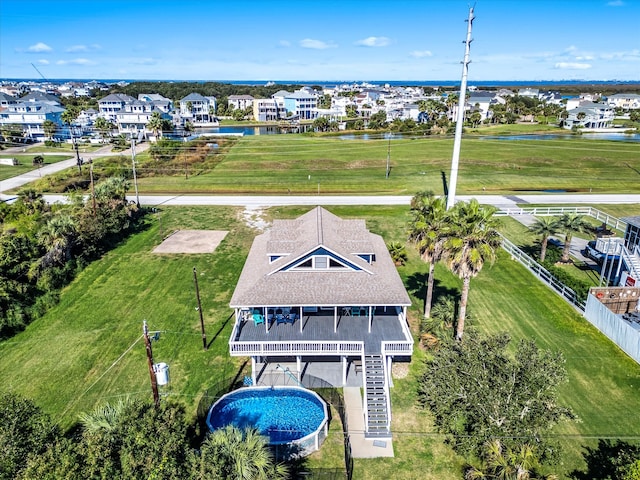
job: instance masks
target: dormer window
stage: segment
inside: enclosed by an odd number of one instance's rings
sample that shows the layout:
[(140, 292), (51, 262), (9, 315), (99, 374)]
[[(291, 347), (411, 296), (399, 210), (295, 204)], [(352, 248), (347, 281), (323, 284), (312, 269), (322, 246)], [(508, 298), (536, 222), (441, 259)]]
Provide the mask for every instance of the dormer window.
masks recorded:
[(327, 255), (316, 255), (302, 261), (296, 265), (292, 266), (291, 270), (328, 270), (345, 269), (350, 267)]

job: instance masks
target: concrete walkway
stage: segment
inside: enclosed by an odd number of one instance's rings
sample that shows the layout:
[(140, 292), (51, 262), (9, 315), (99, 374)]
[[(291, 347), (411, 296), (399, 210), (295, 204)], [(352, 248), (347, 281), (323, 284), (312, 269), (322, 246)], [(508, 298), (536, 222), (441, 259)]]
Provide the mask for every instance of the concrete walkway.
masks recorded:
[(346, 427), (350, 439), (352, 458), (361, 458), (394, 457), (393, 445), (390, 439), (381, 440), (365, 439), (365, 427), (363, 405), (363, 401), (360, 387), (344, 387), (343, 390), (347, 421)]

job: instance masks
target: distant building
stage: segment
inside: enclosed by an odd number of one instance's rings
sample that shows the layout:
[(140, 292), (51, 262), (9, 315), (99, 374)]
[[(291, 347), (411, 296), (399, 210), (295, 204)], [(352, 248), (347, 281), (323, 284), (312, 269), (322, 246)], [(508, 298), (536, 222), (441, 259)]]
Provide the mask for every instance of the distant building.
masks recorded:
[(54, 122), (61, 130), (63, 126), (61, 115), (64, 109), (58, 105), (34, 101), (29, 101), (23, 102), (21, 101), (14, 104), (10, 104), (0, 112), (0, 125), (15, 124), (21, 126), (25, 135), (29, 138), (37, 140), (42, 140), (46, 136), (43, 127), (44, 122), (48, 120)]
[(253, 99), (253, 113), (255, 121), (268, 122), (277, 121), (287, 116), (285, 106), (273, 98), (268, 99)]
[(611, 127), (614, 119), (615, 113), (614, 108), (607, 104), (586, 102), (581, 102), (579, 107), (567, 111), (568, 116), (563, 125), (565, 129), (571, 129), (575, 127), (582, 129), (602, 129)]
[(227, 102), (228, 106), (233, 106), (234, 109), (240, 109), (244, 110), (253, 106), (254, 98), (250, 95), (230, 95)]
[(625, 110), (640, 109), (640, 95), (636, 94), (615, 94), (607, 97), (607, 103), (615, 108), (620, 108)]
[(99, 109), (99, 113), (105, 118), (111, 121), (116, 121), (116, 113), (124, 109), (125, 104), (136, 101), (133, 97), (125, 94), (111, 94), (98, 100)]
[(215, 96), (206, 97), (198, 93), (191, 93), (180, 100), (180, 114), (185, 122), (189, 121), (196, 126), (202, 126), (215, 123), (215, 113), (217, 105)]

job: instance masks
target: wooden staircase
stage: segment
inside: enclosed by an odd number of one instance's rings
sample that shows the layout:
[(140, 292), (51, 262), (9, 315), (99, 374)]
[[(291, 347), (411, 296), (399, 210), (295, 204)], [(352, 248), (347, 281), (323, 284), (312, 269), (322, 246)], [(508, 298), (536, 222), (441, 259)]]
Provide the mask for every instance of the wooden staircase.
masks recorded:
[(389, 409), (390, 401), (388, 392), (388, 388), (383, 357), (379, 355), (365, 355), (363, 367), (365, 389), (366, 419), (366, 427), (365, 438), (391, 438), (390, 423), (390, 414)]

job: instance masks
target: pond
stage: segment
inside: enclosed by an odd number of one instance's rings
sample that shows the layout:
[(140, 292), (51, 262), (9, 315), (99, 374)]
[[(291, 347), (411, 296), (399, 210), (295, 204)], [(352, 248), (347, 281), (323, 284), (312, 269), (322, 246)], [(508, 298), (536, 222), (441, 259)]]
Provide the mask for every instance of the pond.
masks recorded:
[(575, 140), (586, 139), (591, 140), (620, 141), (625, 142), (640, 143), (640, 133), (627, 134), (625, 133), (608, 132), (604, 133), (584, 133), (579, 135), (567, 134), (541, 134), (519, 135), (498, 135), (480, 136), (479, 139), (486, 140), (566, 140)]

